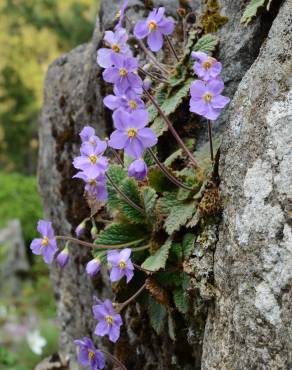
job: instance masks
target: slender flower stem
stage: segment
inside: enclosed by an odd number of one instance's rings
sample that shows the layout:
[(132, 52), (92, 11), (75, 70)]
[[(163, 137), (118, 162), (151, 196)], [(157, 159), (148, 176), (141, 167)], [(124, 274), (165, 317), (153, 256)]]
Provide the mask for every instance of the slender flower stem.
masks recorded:
[(120, 165), (121, 164), (124, 168), (124, 164), (118, 153), (115, 149), (111, 148), (110, 149), (114, 156), (116, 158)]
[(212, 123), (209, 119), (208, 122), (208, 131), (210, 147), (210, 153), (211, 161), (214, 162), (214, 155), (213, 148), (212, 131)]
[(177, 186), (189, 191), (193, 190), (191, 189), (193, 188), (189, 187), (181, 182), (170, 173), (164, 165), (165, 164), (161, 163), (151, 148), (148, 148), (148, 151), (151, 156), (156, 163), (160, 169), (169, 180)]
[(120, 313), (128, 304), (129, 304), (143, 292), (146, 287), (146, 283), (145, 282), (142, 286), (134, 295), (124, 302), (119, 304), (119, 309), (118, 309)]
[(190, 151), (186, 146), (183, 141), (180, 137), (177, 132), (168, 118), (164, 113), (155, 99), (147, 90), (143, 88), (144, 92), (156, 108), (159, 113), (163, 119), (166, 123), (169, 129), (177, 141), (178, 143), (190, 159), (196, 168), (200, 167), (199, 166), (198, 162), (196, 160), (193, 155)]
[(118, 187), (113, 181), (107, 173), (106, 176), (109, 181), (114, 188), (121, 197), (132, 207), (138, 211), (143, 214), (145, 214), (145, 213), (144, 209), (136, 204), (122, 191), (118, 188)]
[(151, 247), (148, 245), (146, 246), (139, 247), (135, 248), (132, 248), (132, 252), (137, 252), (149, 249)]
[(96, 244), (83, 241), (80, 240), (72, 237), (66, 236), (56, 236), (55, 239), (58, 240), (64, 240), (69, 241), (73, 243), (77, 244), (91, 248), (106, 249), (119, 249), (131, 246), (139, 243), (143, 241), (145, 240), (143, 239), (135, 240), (135, 241), (127, 243), (110, 246), (106, 245), (98, 245)]
[(159, 82), (166, 83), (167, 81), (164, 77), (162, 78), (158, 76), (153, 74), (150, 72), (144, 70), (140, 67), (139, 66), (139, 71), (143, 74), (152, 78), (153, 79), (154, 79)]
[(142, 271), (148, 274), (152, 274), (155, 272), (144, 268), (143, 268), (140, 266), (134, 263), (133, 264), (136, 269), (137, 267), (137, 269)]
[(108, 357), (115, 363), (119, 366), (119, 370), (127, 370), (127, 369), (123, 363), (121, 362), (114, 356), (108, 352), (104, 350), (101, 349), (100, 351), (102, 352)]
[(176, 51), (169, 37), (170, 36), (165, 35), (166, 40), (170, 48), (170, 49), (172, 52), (178, 63), (180, 60)]

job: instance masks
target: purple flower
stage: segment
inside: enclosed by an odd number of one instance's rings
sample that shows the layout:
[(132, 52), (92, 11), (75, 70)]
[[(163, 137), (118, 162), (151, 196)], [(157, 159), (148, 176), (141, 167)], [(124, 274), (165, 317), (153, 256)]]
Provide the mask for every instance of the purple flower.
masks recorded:
[(120, 335), (120, 328), (122, 324), (122, 320), (120, 314), (117, 313), (113, 307), (112, 302), (108, 300), (103, 301), (105, 302), (97, 301), (98, 304), (93, 306), (93, 310), (94, 318), (100, 322), (96, 325), (95, 334), (99, 336), (103, 336), (108, 335), (110, 340), (115, 343), (118, 339)]
[(106, 68), (113, 66), (112, 56), (116, 54), (122, 54), (128, 56), (132, 56), (131, 50), (126, 43), (128, 39), (128, 35), (125, 29), (121, 28), (114, 32), (110, 31), (106, 31), (105, 34), (104, 40), (109, 47), (110, 48), (102, 48), (98, 50), (97, 55), (97, 62), (101, 67)]
[(90, 366), (92, 370), (96, 370), (103, 369), (105, 366), (105, 360), (104, 356), (100, 351), (96, 349), (92, 341), (87, 337), (85, 337), (81, 340), (74, 340), (74, 344), (78, 346), (79, 347), (78, 360), (84, 367)]
[(147, 35), (147, 42), (150, 49), (155, 52), (159, 51), (163, 45), (163, 35), (169, 35), (173, 33), (174, 27), (174, 19), (164, 17), (165, 9), (163, 6), (158, 9), (153, 9), (153, 10), (145, 21), (138, 21), (134, 29), (134, 35), (139, 39), (144, 39)]
[(74, 158), (73, 164), (75, 168), (80, 169), (86, 172), (91, 170), (91, 174), (94, 173), (96, 177), (104, 174), (107, 169), (108, 165), (108, 161), (106, 157), (102, 156), (107, 146), (106, 142), (101, 141), (94, 146), (88, 142), (84, 142), (81, 147), (80, 151), (82, 155)]
[(96, 173), (96, 169), (94, 168), (89, 168), (84, 171), (80, 172), (73, 176), (73, 178), (77, 178), (82, 179), (85, 183), (85, 190), (87, 193), (89, 197), (94, 198), (98, 201), (102, 202), (107, 200), (108, 195), (107, 190), (106, 183), (106, 179), (104, 175), (103, 174), (97, 175)]
[(138, 98), (136, 94), (131, 93), (127, 94), (119, 94), (117, 91), (116, 95), (109, 95), (105, 97), (103, 101), (105, 106), (110, 109), (113, 110), (122, 109), (130, 113), (137, 110), (145, 109), (145, 105), (142, 99)]
[(52, 263), (54, 255), (57, 250), (57, 246), (53, 228), (52, 227), (52, 223), (47, 221), (41, 220), (39, 220), (38, 223), (37, 228), (38, 232), (42, 235), (42, 238), (37, 238), (33, 240), (30, 246), (31, 249), (33, 253), (37, 255), (41, 255), (44, 257), (44, 261), (48, 264)]
[(113, 113), (113, 119), (116, 129), (111, 135), (110, 139), (108, 143), (110, 147), (117, 149), (124, 149), (127, 154), (134, 159), (141, 158), (143, 153), (146, 148), (154, 146), (157, 142), (157, 138), (154, 133), (150, 128), (145, 127), (148, 122), (148, 112), (145, 110), (141, 110), (134, 112), (131, 114), (119, 110)]
[(57, 262), (61, 268), (64, 268), (65, 266), (69, 261), (69, 252), (68, 248), (64, 248), (58, 255), (56, 259)]
[(194, 70), (198, 77), (203, 80), (206, 81), (218, 77), (221, 72), (222, 68), (222, 64), (212, 57), (203, 52), (192, 52), (192, 54), (191, 54), (193, 58), (198, 60), (194, 65)]
[(98, 136), (95, 135), (95, 129), (89, 126), (85, 126), (82, 130), (79, 135), (80, 135), (82, 143), (88, 143), (92, 145), (93, 146), (97, 146), (100, 148), (104, 148), (104, 150), (105, 150), (107, 146), (106, 142), (99, 139)]
[(122, 277), (126, 276), (127, 284), (133, 278), (134, 272), (134, 267), (131, 261), (130, 257), (131, 253), (131, 249), (127, 248), (125, 249), (124, 249), (120, 252), (116, 250), (109, 251), (107, 255), (107, 260), (110, 267), (110, 280), (113, 282), (119, 281)]
[(101, 267), (101, 263), (99, 259), (97, 258), (95, 258), (93, 259), (87, 263), (86, 268), (86, 270), (87, 274), (93, 277), (100, 271)]
[(148, 77), (146, 77), (143, 82), (143, 88), (148, 91), (149, 90), (151, 89), (152, 85), (152, 80)]
[(213, 79), (206, 83), (202, 81), (198, 80), (194, 82), (191, 86), (191, 90), (190, 111), (201, 115), (210, 120), (214, 120), (220, 115), (221, 109), (225, 107), (231, 100), (227, 97), (220, 95), (224, 88), (224, 84), (222, 80), (217, 79)]
[(115, 30), (120, 29), (122, 26), (122, 24), (124, 20), (125, 16), (125, 12), (128, 6), (129, 1), (128, 0), (124, 0), (123, 3), (121, 10), (119, 11), (117, 15), (117, 19), (119, 19), (119, 20), (115, 27)]
[(146, 165), (145, 161), (141, 158), (136, 160), (131, 163), (128, 169), (128, 175), (135, 178), (139, 181), (143, 181), (147, 175), (148, 171), (147, 165)]
[[(85, 231), (86, 226), (86, 222), (84, 221), (82, 222), (76, 227), (75, 232), (75, 233), (78, 238), (82, 236), (83, 236), (83, 235)], [(73, 177), (77, 177), (76, 175)]]
[(139, 95), (142, 94), (142, 80), (137, 73), (138, 66), (138, 62), (136, 58), (132, 57), (128, 57), (118, 54), (112, 55), (113, 67), (106, 68), (103, 74), (104, 81), (115, 84), (116, 91), (120, 94), (126, 94), (132, 92)]

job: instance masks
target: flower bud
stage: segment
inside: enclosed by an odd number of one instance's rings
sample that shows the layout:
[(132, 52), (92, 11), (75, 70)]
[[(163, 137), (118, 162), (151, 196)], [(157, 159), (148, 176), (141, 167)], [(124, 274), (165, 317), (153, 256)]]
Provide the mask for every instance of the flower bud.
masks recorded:
[(93, 239), (96, 238), (96, 237), (98, 233), (97, 227), (96, 226), (92, 226), (90, 233), (91, 231), (91, 235)]
[(67, 247), (63, 249), (58, 255), (56, 259), (57, 262), (61, 268), (64, 268), (68, 262), (69, 260), (69, 251)]
[(86, 271), (89, 276), (93, 277), (100, 271), (101, 267), (101, 263), (99, 259), (97, 258), (95, 258), (87, 263), (86, 267)]
[(128, 169), (128, 173), (129, 177), (133, 177), (137, 179), (139, 181), (143, 181), (147, 175), (148, 171), (148, 170), (147, 166), (145, 162), (142, 158), (136, 160), (131, 163)]
[(78, 238), (84, 235), (85, 230), (86, 226), (86, 224), (84, 221), (82, 222), (76, 227), (75, 232), (75, 233)]
[(148, 77), (146, 77), (143, 82), (143, 87), (147, 90), (149, 90), (152, 86), (152, 80)]

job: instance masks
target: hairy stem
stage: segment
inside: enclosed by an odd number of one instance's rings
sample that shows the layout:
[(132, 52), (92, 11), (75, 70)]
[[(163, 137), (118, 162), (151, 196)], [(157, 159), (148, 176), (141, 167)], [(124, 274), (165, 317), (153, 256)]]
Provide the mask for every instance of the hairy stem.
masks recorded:
[(109, 181), (114, 188), (117, 192), (131, 207), (135, 209), (139, 212), (143, 214), (145, 214), (145, 213), (144, 209), (136, 204), (122, 191), (118, 188), (118, 187), (113, 181), (107, 173), (106, 176)]
[(210, 155), (212, 163), (214, 162), (214, 155), (213, 148), (212, 131), (212, 123), (209, 119), (208, 121), (208, 133), (209, 137), (210, 151)]
[(165, 35), (165, 37), (170, 49), (177, 61), (178, 63), (180, 60), (176, 51), (172, 43), (170, 38), (168, 37), (170, 36)]
[(146, 283), (144, 283), (141, 287), (134, 295), (124, 302), (120, 304), (119, 305), (119, 311), (121, 311), (129, 304), (134, 300), (143, 292), (146, 287)]
[(151, 156), (158, 166), (164, 175), (173, 183), (177, 186), (189, 191), (193, 190), (191, 189), (193, 188), (189, 187), (181, 182), (170, 173), (164, 165), (164, 164), (160, 162), (151, 148), (148, 148), (148, 151)]
[(167, 81), (164, 77), (162, 78), (161, 79), (162, 76), (155, 75), (152, 73), (144, 70), (140, 67), (139, 66), (139, 71), (143, 74), (150, 77), (150, 78), (154, 79), (159, 82), (166, 83), (167, 83)]
[(106, 249), (119, 249), (127, 247), (133, 245), (138, 244), (143, 241), (145, 240), (143, 239), (135, 240), (135, 241), (127, 243), (110, 246), (102, 245), (98, 245), (96, 244), (83, 241), (80, 240), (72, 237), (66, 236), (56, 236), (55, 239), (58, 240), (65, 240), (73, 243), (91, 248)]
[(168, 118), (164, 113), (155, 99), (147, 90), (143, 88), (144, 92), (156, 108), (159, 113), (164, 121), (165, 121), (169, 129), (177, 141), (178, 143), (190, 159), (194, 166), (198, 168), (199, 166), (198, 162), (196, 160), (191, 152), (186, 146), (183, 141), (180, 137), (177, 132)]
[(118, 153), (115, 149), (111, 148), (110, 149), (111, 151), (116, 159), (117, 159), (118, 163), (122, 165), (123, 168), (124, 166), (124, 164)]
[(102, 352), (108, 357), (115, 363), (119, 366), (119, 370), (127, 370), (127, 369), (124, 364), (120, 361), (114, 356), (108, 352), (104, 350), (99, 350)]

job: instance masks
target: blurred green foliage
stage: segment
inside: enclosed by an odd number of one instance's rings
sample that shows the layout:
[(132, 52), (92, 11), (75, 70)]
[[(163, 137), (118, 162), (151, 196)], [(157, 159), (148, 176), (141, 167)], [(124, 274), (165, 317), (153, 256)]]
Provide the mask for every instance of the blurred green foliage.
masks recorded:
[(7, 174), (0, 172), (0, 227), (5, 226), (6, 222), (17, 217), (21, 222), (25, 240), (28, 244), (36, 235), (36, 224), (38, 219), (42, 217), (41, 203), (37, 188), (37, 182), (35, 177), (31, 176), (25, 176), (17, 173)]
[(89, 40), (93, 31), (98, 5), (98, 1), (90, 0), (0, 0), (0, 134), (0, 167), (8, 171), (16, 171), (32, 175), (35, 171), (38, 145), (37, 134), (37, 123), (42, 102), (42, 93), (44, 76), (48, 66), (54, 59), (78, 45)]

